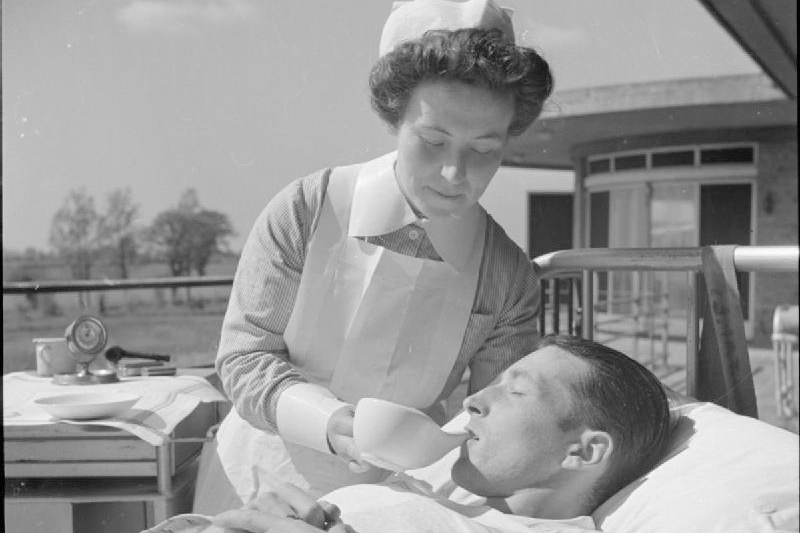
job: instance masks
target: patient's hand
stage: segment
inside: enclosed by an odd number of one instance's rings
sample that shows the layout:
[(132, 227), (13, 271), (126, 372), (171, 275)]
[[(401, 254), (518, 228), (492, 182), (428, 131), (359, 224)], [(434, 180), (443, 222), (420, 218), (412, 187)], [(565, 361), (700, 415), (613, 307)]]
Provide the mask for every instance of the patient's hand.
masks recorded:
[(336, 506), (326, 502), (318, 502), (310, 495), (301, 489), (288, 483), (277, 484), (273, 491), (263, 493), (253, 500), (239, 509), (221, 513), (213, 518), (214, 525), (225, 528), (236, 528), (255, 533), (269, 532), (294, 533), (328, 531), (339, 533), (353, 532), (353, 531), (339, 520), (339, 510)]
[(335, 454), (347, 462), (350, 470), (356, 473), (360, 473), (365, 472), (371, 468), (369, 464), (361, 460), (359, 452), (353, 438), (353, 428), (354, 412), (352, 407), (348, 407), (336, 411), (329, 420), (327, 428), (328, 442)]

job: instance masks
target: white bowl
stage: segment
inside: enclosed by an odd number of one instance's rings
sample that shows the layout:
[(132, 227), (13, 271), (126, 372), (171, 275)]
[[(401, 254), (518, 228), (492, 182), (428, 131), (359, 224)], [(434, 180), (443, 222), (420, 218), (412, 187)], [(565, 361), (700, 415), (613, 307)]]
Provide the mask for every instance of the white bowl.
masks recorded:
[(115, 392), (100, 393), (84, 392), (76, 393), (61, 394), (39, 398), (33, 401), (56, 418), (69, 419), (93, 419), (113, 417), (130, 409), (141, 397), (133, 393)]

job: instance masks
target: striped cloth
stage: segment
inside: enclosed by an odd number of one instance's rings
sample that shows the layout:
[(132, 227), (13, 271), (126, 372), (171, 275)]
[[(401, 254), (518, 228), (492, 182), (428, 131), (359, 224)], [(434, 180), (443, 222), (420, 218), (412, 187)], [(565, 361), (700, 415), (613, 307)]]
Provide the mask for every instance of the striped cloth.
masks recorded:
[[(26, 371), (3, 375), (3, 426), (31, 426), (52, 424), (56, 422), (71, 424), (107, 426), (124, 430), (155, 446), (159, 446), (170, 440), (170, 435), (180, 422), (192, 413), (200, 402), (225, 402), (225, 397), (202, 376), (186, 375), (163, 377), (122, 377), (119, 382), (86, 386), (66, 386), (53, 384), (51, 377), (41, 377)], [(114, 417), (85, 420), (56, 420), (34, 401), (39, 397), (80, 393), (136, 393), (141, 397), (129, 410)]]
[[(292, 385), (306, 380), (292, 364), (282, 336), (293, 308), (305, 259), (306, 248), (319, 216), (330, 172), (321, 171), (290, 183), (272, 200), (257, 219), (245, 245), (238, 265), (222, 330), (216, 366), (224, 388), (240, 416), (256, 428), (274, 431), (277, 400), (281, 392)], [(538, 335), (535, 317), (539, 303), (538, 283), (529, 260), (494, 220), (489, 217), (484, 252), (475, 299), (459, 355), (439, 398), (446, 399), (458, 385), (468, 365), (470, 370), (469, 392), (481, 389), (508, 366), (531, 351)], [(435, 260), (441, 260), (422, 227), (411, 224), (386, 235), (369, 238), (370, 242), (405, 255)]]

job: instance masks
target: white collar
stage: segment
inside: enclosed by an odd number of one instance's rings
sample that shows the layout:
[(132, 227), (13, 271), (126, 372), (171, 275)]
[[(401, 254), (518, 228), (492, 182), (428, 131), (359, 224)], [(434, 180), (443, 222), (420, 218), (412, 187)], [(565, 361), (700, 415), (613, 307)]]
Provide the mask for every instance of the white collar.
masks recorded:
[(477, 204), (459, 217), (454, 216), (421, 218), (416, 215), (403, 194), (395, 178), (394, 165), (396, 158), (396, 152), (392, 152), (364, 164), (360, 171), (354, 192), (349, 221), (348, 235), (352, 237), (378, 236), (393, 232), (413, 222), (424, 228), (439, 256), (447, 263), (459, 270), (466, 265), (477, 239), (483, 239), (485, 235), (477, 233), (483, 227), (482, 222), (486, 212)]

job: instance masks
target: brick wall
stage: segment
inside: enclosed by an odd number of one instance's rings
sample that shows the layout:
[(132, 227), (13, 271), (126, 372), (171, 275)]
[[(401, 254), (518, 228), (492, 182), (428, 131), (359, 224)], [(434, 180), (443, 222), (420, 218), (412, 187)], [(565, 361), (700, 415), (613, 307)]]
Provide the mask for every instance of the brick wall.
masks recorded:
[[(775, 139), (766, 140), (759, 143), (759, 170), (756, 206), (756, 234), (755, 245), (775, 245), (798, 244), (798, 177), (797, 138), (791, 138), (783, 140)], [(775, 307), (782, 304), (798, 305), (798, 274), (772, 274), (756, 273), (754, 277), (755, 305), (753, 343), (769, 347), (772, 328), (772, 317)]]

